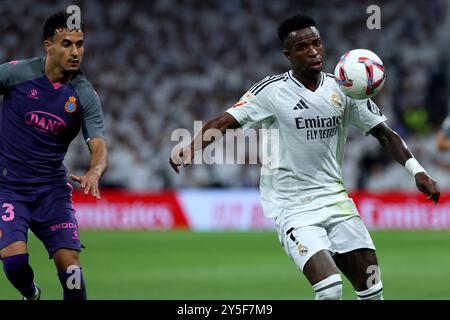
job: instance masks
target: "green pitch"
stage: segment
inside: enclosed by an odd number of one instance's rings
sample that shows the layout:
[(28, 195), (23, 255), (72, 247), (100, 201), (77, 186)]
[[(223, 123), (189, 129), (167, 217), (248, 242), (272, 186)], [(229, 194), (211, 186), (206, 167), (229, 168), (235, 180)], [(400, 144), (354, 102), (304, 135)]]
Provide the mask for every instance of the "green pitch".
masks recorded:
[[(81, 237), (87, 249), (81, 254), (89, 299), (312, 299), (315, 295), (304, 277), (284, 253), (274, 232), (225, 232), (203, 233), (180, 231), (136, 232), (105, 232), (81, 231)], [(417, 232), (379, 231), (371, 233), (377, 247), (386, 299), (450, 299), (450, 232)], [(40, 242), (32, 235), (30, 241), (30, 259), (35, 272), (36, 280), (43, 290), (42, 299), (61, 299), (61, 290), (52, 261), (48, 259), (45, 250)], [(0, 279), (0, 299), (20, 299), (19, 295), (1, 272)], [(344, 299), (354, 299), (355, 295), (349, 283), (344, 281)]]

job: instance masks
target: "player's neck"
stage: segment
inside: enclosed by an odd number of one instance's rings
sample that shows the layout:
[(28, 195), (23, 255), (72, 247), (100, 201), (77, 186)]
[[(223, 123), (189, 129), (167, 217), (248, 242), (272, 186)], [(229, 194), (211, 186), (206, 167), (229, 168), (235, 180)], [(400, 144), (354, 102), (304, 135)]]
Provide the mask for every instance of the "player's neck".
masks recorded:
[(44, 70), (47, 77), (52, 83), (60, 83), (65, 84), (69, 82), (73, 79), (75, 73), (71, 72), (64, 72), (64, 70), (55, 65), (48, 59), (46, 59), (45, 66), (45, 70)]
[(311, 75), (312, 74), (302, 74), (294, 70), (293, 72), (293, 76), (301, 83), (307, 88), (312, 91), (314, 91), (318, 88), (320, 80), (320, 73)]

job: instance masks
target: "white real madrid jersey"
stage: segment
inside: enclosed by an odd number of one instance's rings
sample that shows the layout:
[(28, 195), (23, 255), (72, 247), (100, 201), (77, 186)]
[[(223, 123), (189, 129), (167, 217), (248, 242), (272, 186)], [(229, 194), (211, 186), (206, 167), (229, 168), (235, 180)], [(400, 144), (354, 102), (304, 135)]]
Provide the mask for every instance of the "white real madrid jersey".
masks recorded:
[(348, 197), (343, 184), (342, 166), (348, 125), (353, 124), (365, 134), (380, 123), (387, 120), (371, 100), (355, 100), (346, 96), (341, 92), (332, 75), (321, 73), (320, 83), (316, 91), (311, 91), (295, 79), (292, 70), (286, 73), (266, 78), (256, 84), (231, 108), (227, 110), (245, 129), (261, 126), (268, 133), (263, 142), (265, 148), (260, 183), (261, 198), (265, 216), (276, 217), (286, 210), (312, 210), (319, 202), (322, 206)]

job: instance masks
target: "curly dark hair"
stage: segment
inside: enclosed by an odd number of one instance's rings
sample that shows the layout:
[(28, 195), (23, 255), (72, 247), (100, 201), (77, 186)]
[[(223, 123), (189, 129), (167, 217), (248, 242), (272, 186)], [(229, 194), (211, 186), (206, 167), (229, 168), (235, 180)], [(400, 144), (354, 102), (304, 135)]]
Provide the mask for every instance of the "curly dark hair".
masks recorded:
[(293, 31), (313, 26), (317, 27), (315, 22), (314, 19), (309, 16), (303, 15), (298, 14), (298, 15), (293, 16), (284, 21), (279, 27), (278, 30), (278, 36), (281, 42), (282, 46), (286, 45), (285, 44), (285, 41), (290, 33)]
[[(51, 38), (55, 35), (57, 30), (60, 29), (68, 29), (67, 24), (68, 19), (71, 17), (71, 14), (67, 13), (64, 11), (60, 11), (53, 14), (47, 18), (43, 26), (43, 36), (44, 40), (50, 39)], [(82, 23), (80, 27), (82, 32), (83, 30), (84, 32), (84, 27)]]

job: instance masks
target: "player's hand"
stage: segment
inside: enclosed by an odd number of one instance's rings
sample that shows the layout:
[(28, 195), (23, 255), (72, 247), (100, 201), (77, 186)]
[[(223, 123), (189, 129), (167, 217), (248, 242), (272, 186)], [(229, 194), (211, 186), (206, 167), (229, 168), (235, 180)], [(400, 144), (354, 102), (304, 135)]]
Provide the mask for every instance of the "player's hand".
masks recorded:
[(428, 196), (426, 200), (431, 200), (435, 202), (435, 204), (437, 204), (439, 200), (440, 194), (440, 190), (438, 185), (435, 180), (432, 179), (428, 174), (424, 172), (420, 172), (415, 175), (416, 187), (417, 185), (418, 190), (422, 192)]
[(70, 174), (70, 178), (74, 181), (80, 183), (81, 187), (83, 188), (84, 192), (86, 195), (90, 194), (97, 199), (100, 200), (99, 183), (100, 176), (97, 174), (93, 172), (88, 171), (85, 176), (77, 176), (73, 174)]
[(169, 160), (169, 162), (174, 171), (178, 174), (179, 174), (179, 166), (183, 165), (185, 167), (191, 164), (192, 158), (192, 153), (190, 145), (189, 146), (175, 150), (175, 151), (171, 156)]

